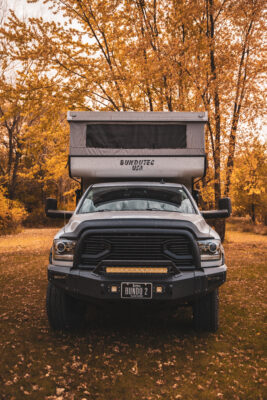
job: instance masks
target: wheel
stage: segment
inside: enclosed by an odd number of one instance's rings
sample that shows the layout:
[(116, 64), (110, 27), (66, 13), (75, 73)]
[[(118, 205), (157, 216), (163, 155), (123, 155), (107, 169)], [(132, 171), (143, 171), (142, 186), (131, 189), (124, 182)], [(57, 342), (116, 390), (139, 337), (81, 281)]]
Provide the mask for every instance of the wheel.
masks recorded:
[(63, 290), (57, 287), (49, 281), (47, 289), (46, 303), (46, 307), (49, 323), (52, 329), (57, 330), (69, 330), (80, 327), (84, 319), (86, 308), (85, 304), (78, 300), (70, 296)]
[(204, 296), (199, 298), (194, 302), (193, 307), (193, 318), (194, 326), (195, 330), (199, 331), (203, 331), (216, 332), (218, 328), (218, 317), (219, 301), (219, 297), (218, 288)]

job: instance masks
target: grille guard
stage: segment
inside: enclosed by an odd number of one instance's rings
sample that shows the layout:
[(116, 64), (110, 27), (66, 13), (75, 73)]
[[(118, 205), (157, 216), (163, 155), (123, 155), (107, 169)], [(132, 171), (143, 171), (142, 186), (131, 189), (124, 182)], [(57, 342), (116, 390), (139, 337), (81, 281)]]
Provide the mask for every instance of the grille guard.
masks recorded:
[[(192, 264), (194, 268), (201, 269), (201, 264), (199, 250), (197, 244), (196, 239), (192, 233), (185, 229), (159, 229), (145, 228), (141, 229), (133, 228), (114, 228), (112, 229), (108, 228), (106, 229), (89, 229), (83, 232), (80, 237), (77, 243), (75, 251), (73, 266), (74, 269), (77, 269), (81, 263), (81, 259), (83, 240), (89, 235), (97, 235), (101, 234), (120, 235), (127, 233), (128, 234), (144, 234), (171, 235), (183, 235), (187, 237), (191, 243), (192, 259)], [(147, 261), (152, 262), (149, 260), (135, 260), (135, 265), (140, 261), (143, 265), (147, 264)], [(167, 260), (163, 260), (165, 264), (173, 261), (169, 259), (165, 259)], [(96, 260), (97, 267), (100, 261), (101, 263), (104, 260)], [(120, 262), (125, 263), (127, 260), (117, 260)], [(106, 262), (108, 259), (107, 254), (104, 261)], [(160, 260), (157, 260), (157, 264)], [(114, 263), (114, 260), (111, 261)], [(177, 266), (174, 267), (178, 268)]]

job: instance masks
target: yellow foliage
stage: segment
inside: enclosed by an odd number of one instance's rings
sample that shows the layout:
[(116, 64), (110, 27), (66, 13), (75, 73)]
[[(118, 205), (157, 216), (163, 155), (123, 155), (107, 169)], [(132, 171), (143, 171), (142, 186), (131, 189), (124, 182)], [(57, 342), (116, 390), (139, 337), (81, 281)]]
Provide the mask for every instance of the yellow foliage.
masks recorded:
[[(235, 156), (242, 122), (250, 125), (263, 116), (265, 102), (264, 91), (264, 42), (265, 0), (208, 1), (157, 1), (47, 0), (55, 15), (61, 16), (60, 20), (46, 17), (19, 19), (15, 11), (10, 11), (0, 30), (0, 104), (0, 183), (7, 185), (9, 195), (22, 201), (31, 212), (43, 206), (44, 198), (50, 195), (56, 196), (60, 204), (64, 203), (63, 192), (69, 193), (65, 204), (69, 204), (76, 185), (68, 180), (66, 166), (68, 150), (68, 127), (66, 123), (66, 110), (121, 111), (207, 111), (209, 116), (206, 133), (206, 148), (209, 155), (209, 170), (203, 186), (199, 183), (203, 201), (207, 204), (217, 202), (224, 186), (227, 196), (230, 188)], [(250, 187), (248, 193), (260, 196), (259, 188)]]
[(267, 212), (267, 193), (266, 189), (267, 185), (267, 164), (266, 162), (267, 146), (261, 143), (256, 139), (246, 143), (244, 148), (241, 154), (237, 156), (235, 167), (233, 174), (231, 195), (233, 199), (233, 204), (237, 213), (240, 215), (244, 215), (249, 214), (254, 220), (257, 215), (258, 219), (263, 221)]
[(13, 201), (6, 198), (4, 189), (0, 187), (0, 235), (1, 233), (5, 234), (16, 231), (20, 227), (22, 222), (26, 217), (27, 213), (23, 206), (17, 201)]

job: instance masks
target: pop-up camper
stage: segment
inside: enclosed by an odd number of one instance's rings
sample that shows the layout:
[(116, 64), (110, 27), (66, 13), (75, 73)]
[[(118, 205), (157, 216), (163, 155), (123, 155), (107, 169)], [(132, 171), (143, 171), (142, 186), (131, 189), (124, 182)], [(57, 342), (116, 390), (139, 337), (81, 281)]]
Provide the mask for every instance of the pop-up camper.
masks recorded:
[(87, 302), (102, 305), (109, 303), (115, 307), (122, 302), (156, 306), (164, 302), (166, 306), (192, 304), (195, 329), (213, 331), (218, 328), (218, 288), (226, 280), (226, 268), (223, 249), (219, 235), (204, 220), (209, 218), (230, 216), (231, 207), (229, 198), (221, 199), (218, 211), (200, 211), (193, 197), (194, 180), (205, 175), (204, 127), (207, 120), (207, 113), (173, 112), (138, 113), (134, 112), (78, 112), (70, 111), (68, 115), (70, 130), (69, 172), (71, 177), (81, 179), (83, 194), (74, 212), (57, 211), (56, 199), (47, 199), (46, 212), (48, 216), (72, 216), (67, 225), (54, 238), (48, 271), (47, 312), (51, 327), (55, 329), (65, 329), (77, 326), (81, 322), (85, 312)]
[(170, 113), (164, 112), (147, 113), (143, 112), (71, 112), (67, 113), (70, 126), (70, 149), (69, 160), (70, 176), (83, 178), (85, 188), (90, 183), (105, 179), (169, 179), (183, 183), (190, 189), (193, 178), (202, 177), (205, 172), (204, 126), (207, 121), (207, 113), (174, 112)]

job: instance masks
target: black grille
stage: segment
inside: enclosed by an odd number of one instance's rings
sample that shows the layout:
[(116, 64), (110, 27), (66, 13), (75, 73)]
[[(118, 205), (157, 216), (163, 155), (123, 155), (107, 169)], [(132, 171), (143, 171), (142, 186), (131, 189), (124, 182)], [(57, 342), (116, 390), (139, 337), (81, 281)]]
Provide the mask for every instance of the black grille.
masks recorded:
[(139, 261), (158, 260), (172, 260), (176, 266), (193, 266), (192, 246), (190, 240), (187, 236), (181, 235), (171, 235), (136, 234), (127, 234), (113, 235), (109, 234), (97, 235), (89, 235), (84, 238), (81, 246), (80, 255), (80, 263), (85, 265), (92, 264), (96, 264), (104, 259), (113, 260), (135, 260)]
[(108, 248), (107, 243), (102, 240), (94, 238), (95, 239), (87, 239), (83, 244), (83, 254), (89, 254), (93, 256), (97, 256), (96, 255), (105, 251), (109, 249)]

